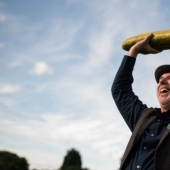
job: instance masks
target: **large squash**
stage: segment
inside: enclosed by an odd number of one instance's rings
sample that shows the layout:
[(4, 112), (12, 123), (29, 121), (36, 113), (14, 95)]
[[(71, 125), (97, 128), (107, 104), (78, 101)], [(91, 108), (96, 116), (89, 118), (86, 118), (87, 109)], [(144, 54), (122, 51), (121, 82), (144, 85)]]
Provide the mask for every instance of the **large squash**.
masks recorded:
[[(158, 50), (165, 50), (170, 49), (170, 29), (167, 30), (157, 31), (152, 32), (154, 36), (152, 38), (150, 41), (150, 43), (151, 47), (152, 47)], [(144, 39), (144, 38), (150, 34), (149, 32), (147, 33), (141, 34), (134, 36), (131, 37), (126, 39), (122, 44), (122, 48), (127, 51), (129, 51), (130, 48), (139, 41)]]

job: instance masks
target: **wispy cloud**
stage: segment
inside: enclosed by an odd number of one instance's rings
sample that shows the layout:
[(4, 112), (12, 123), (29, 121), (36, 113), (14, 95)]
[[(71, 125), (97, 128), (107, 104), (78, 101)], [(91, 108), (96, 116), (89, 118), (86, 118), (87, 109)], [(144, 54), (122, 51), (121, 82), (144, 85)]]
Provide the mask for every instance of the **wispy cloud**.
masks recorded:
[[(1, 131), (5, 131), (10, 134), (10, 133), (17, 136), (20, 135), (24, 136), (32, 140), (38, 137), (38, 141), (54, 141), (57, 143), (64, 141), (68, 141), (72, 142), (78, 146), (83, 144), (84, 145), (92, 148), (92, 152), (95, 152), (100, 149), (100, 153), (110, 154), (115, 153), (112, 156), (113, 159), (116, 159), (117, 157), (121, 157), (122, 151), (120, 151), (123, 146), (120, 142), (126, 137), (128, 137), (128, 131), (124, 130), (124, 132), (120, 137), (121, 128), (126, 128), (125, 124), (120, 128), (118, 122), (117, 124), (109, 122), (103, 121), (97, 118), (98, 119), (93, 120), (87, 117), (83, 119), (79, 119), (75, 120), (74, 118), (69, 116), (65, 116), (62, 114), (50, 113), (42, 115), (42, 121), (39, 120), (23, 121), (10, 120), (3, 118), (2, 125), (0, 129)], [(114, 138), (113, 139), (112, 133), (113, 134), (118, 137)], [(61, 162), (58, 162), (58, 166), (59, 166)]]
[(10, 107), (15, 105), (18, 103), (14, 100), (9, 98), (1, 97), (0, 98), (0, 103), (8, 107)]
[(21, 87), (17, 85), (5, 84), (1, 84), (0, 87), (0, 94), (6, 94), (13, 93), (17, 93), (21, 91)]
[(2, 22), (7, 20), (7, 17), (5, 15), (1, 14), (0, 15), (0, 22)]

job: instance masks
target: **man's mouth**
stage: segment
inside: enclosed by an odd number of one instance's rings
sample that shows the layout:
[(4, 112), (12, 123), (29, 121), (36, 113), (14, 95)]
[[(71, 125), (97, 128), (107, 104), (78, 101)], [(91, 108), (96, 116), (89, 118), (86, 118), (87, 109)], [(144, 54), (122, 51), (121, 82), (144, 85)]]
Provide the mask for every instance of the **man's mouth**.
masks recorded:
[(160, 94), (165, 94), (169, 92), (170, 90), (169, 88), (164, 87), (160, 89)]

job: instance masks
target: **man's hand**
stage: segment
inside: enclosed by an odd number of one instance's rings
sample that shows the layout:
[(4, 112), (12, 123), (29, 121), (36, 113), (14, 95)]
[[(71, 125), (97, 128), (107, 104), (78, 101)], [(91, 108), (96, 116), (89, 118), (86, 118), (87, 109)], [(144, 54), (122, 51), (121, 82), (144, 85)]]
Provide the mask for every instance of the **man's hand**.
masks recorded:
[(149, 42), (150, 40), (153, 36), (152, 32), (151, 34), (150, 34), (144, 39), (138, 42), (134, 45), (132, 46), (127, 55), (132, 57), (136, 58), (139, 53), (146, 55), (149, 54), (155, 54), (161, 52), (161, 51), (155, 49), (150, 46)]

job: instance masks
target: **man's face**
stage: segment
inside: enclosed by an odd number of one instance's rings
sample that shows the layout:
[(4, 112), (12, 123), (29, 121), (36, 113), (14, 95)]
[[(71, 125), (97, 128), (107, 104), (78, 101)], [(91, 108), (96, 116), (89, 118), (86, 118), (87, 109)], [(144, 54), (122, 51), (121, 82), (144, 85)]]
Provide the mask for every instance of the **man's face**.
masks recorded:
[(161, 107), (162, 112), (163, 111), (170, 110), (170, 73), (166, 73), (161, 76), (157, 85), (157, 97)]

